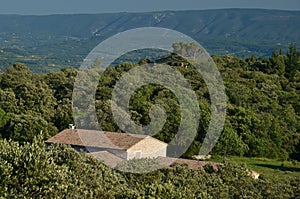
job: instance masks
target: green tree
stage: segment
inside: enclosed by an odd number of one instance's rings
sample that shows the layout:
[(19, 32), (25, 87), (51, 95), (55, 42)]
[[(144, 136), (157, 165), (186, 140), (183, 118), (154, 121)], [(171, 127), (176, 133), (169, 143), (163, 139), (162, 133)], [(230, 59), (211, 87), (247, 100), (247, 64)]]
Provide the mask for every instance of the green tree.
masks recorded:
[(278, 53), (277, 49), (275, 50), (274, 50), (271, 57), (270, 58), (270, 73), (275, 73), (279, 75), (284, 75), (285, 73), (285, 66), (286, 68), (284, 61), (284, 57), (283, 55)]
[(296, 72), (296, 71), (300, 71), (300, 63), (299, 59), (300, 53), (297, 51), (296, 44), (291, 44), (289, 48), (289, 52), (287, 53), (286, 60), (286, 76), (289, 78), (293, 77)]
[(237, 155), (241, 156), (248, 150), (248, 146), (244, 143), (242, 139), (236, 132), (232, 127), (225, 126), (225, 127), (213, 151), (219, 154), (223, 154), (225, 159), (228, 155)]
[(4, 111), (0, 108), (0, 130), (4, 125), (5, 127), (6, 122), (7, 124), (8, 118), (8, 117)]
[(39, 116), (35, 116), (31, 115), (23, 114), (20, 115), (10, 114), (8, 120), (3, 128), (2, 133), (4, 138), (11, 139), (17, 141), (24, 142), (33, 141), (34, 137), (38, 135), (41, 132), (44, 138), (49, 138), (49, 137), (54, 135), (58, 132), (56, 127), (52, 125), (54, 124), (49, 123)]

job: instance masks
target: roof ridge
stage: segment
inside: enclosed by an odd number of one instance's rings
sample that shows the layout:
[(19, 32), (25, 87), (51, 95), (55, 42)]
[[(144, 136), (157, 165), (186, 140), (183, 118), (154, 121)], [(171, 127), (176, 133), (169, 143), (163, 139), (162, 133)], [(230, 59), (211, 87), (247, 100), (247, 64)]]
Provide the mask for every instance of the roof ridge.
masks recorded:
[(76, 146), (88, 147), (105, 148), (127, 150), (138, 143), (147, 138), (152, 138), (162, 143), (167, 144), (159, 140), (148, 135), (134, 134), (119, 132), (113, 132), (96, 130), (82, 129), (64, 129), (64, 130), (45, 141), (48, 143), (55, 143), (68, 144)]

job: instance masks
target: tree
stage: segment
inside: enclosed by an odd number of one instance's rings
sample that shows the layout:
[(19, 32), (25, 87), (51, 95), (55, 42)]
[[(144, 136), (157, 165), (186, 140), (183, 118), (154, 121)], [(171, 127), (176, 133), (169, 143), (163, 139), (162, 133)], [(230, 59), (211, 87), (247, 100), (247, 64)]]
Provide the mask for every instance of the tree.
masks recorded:
[(2, 77), (1, 79), (0, 86), (2, 89), (9, 88), (15, 89), (18, 85), (22, 84), (29, 81), (30, 83), (32, 80), (33, 75), (32, 73), (29, 69), (28, 67), (21, 63), (17, 63), (10, 67), (9, 67)]
[(4, 125), (5, 127), (6, 122), (7, 124), (8, 118), (8, 117), (4, 111), (0, 108), (0, 130)]
[(107, 199), (116, 197), (121, 194), (121, 190), (126, 190), (126, 186), (124, 186), (124, 180), (121, 175), (115, 172), (115, 171), (94, 159), (76, 151), (70, 147), (58, 145), (50, 146), (47, 150), (42, 140), (42, 137), (38, 136), (32, 143), (24, 143), (21, 145), (17, 142), (4, 140), (0, 140), (0, 197), (7, 198), (49, 198), (102, 198)]
[(177, 42), (172, 45), (172, 46), (174, 50), (174, 53), (178, 54), (178, 55), (191, 58), (196, 59), (196, 56), (198, 56), (198, 53), (204, 53), (204, 51), (197, 43), (193, 42)]
[(228, 155), (237, 155), (241, 156), (248, 150), (248, 146), (243, 142), (241, 138), (231, 127), (227, 126), (226, 125), (214, 149), (214, 152), (219, 153), (223, 153), (225, 159)]
[(21, 142), (29, 142), (33, 141), (34, 137), (41, 133), (42, 133), (44, 139), (49, 138), (49, 137), (54, 135), (58, 132), (56, 127), (52, 125), (54, 124), (49, 123), (39, 116), (35, 116), (27, 114), (16, 115), (14, 114), (10, 114), (9, 119), (6, 123), (6, 124), (3, 128), (2, 133), (4, 138), (10, 139)]
[(300, 53), (297, 51), (296, 44), (291, 44), (289, 48), (289, 50), (286, 57), (286, 76), (289, 78), (293, 77), (296, 72), (296, 71), (300, 71), (300, 63), (299, 59)]
[(274, 50), (271, 57), (270, 58), (270, 73), (275, 73), (279, 75), (284, 75), (285, 73), (285, 69), (284, 56), (282, 54), (278, 54), (277, 48), (276, 50)]

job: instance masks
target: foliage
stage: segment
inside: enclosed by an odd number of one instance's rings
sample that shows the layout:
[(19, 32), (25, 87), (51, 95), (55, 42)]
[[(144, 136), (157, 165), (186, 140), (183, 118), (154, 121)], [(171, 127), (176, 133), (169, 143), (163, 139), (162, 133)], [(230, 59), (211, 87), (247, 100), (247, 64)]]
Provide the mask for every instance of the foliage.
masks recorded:
[[(224, 81), (228, 98), (228, 108), (225, 127), (218, 143), (212, 152), (214, 154), (277, 158), (285, 160), (291, 158), (299, 160), (300, 134), (300, 86), (300, 73), (297, 68), (299, 64), (299, 53), (293, 43), (286, 56), (276, 50), (270, 58), (257, 58), (253, 56), (247, 59), (243, 59), (230, 56), (214, 56), (213, 58), (219, 69)], [(77, 70), (69, 68), (63, 69), (59, 72), (53, 72), (46, 74), (34, 74), (24, 64), (16, 63), (0, 76), (0, 131), (1, 137), (23, 142), (32, 141), (35, 135), (42, 131), (43, 137), (47, 138), (66, 128), (69, 123), (73, 123), (72, 112), (72, 92)], [(150, 121), (149, 112), (152, 105), (159, 104), (164, 108), (167, 114), (167, 119), (163, 128), (154, 136), (162, 141), (169, 142), (173, 139), (178, 129), (181, 119), (180, 105), (176, 96), (169, 90), (160, 85), (150, 85), (139, 88), (131, 98), (129, 107), (132, 120), (140, 125), (148, 125)], [(204, 81), (196, 70), (182, 58), (174, 54), (156, 61), (160, 63), (166, 63), (181, 73), (190, 84), (198, 97), (201, 117), (197, 134), (191, 146), (185, 153), (184, 157), (190, 157), (198, 153), (210, 120), (210, 96)], [(95, 104), (99, 121), (103, 130), (112, 131), (120, 131), (119, 127), (115, 124), (110, 107), (111, 103), (111, 94), (115, 84), (123, 74), (139, 64), (130, 63), (123, 63), (113, 67), (107, 68), (101, 78), (98, 85)], [(179, 51), (190, 51), (191, 57), (194, 46), (190, 44), (183, 45), (178, 43), (173, 46)], [(178, 143), (186, 143), (184, 137)], [(174, 146), (170, 146), (168, 151), (172, 151)]]
[(49, 147), (47, 151), (40, 136), (31, 143), (25, 143), (20, 146), (17, 142), (1, 140), (0, 145), (0, 197), (9, 198), (17, 198), (21, 197), (32, 198), (42, 197), (53, 198), (110, 198), (118, 193), (117, 187), (122, 187), (122, 177), (111, 169), (99, 163), (95, 160), (77, 152), (68, 147), (56, 145)]
[[(293, 178), (300, 178), (300, 162), (294, 160), (290, 161), (285, 161), (273, 159), (265, 158), (248, 157), (232, 156), (227, 156), (226, 160), (225, 161), (228, 162), (232, 163), (241, 164), (254, 171), (268, 178), (281, 180), (282, 179), (289, 180)], [(225, 159), (221, 156), (214, 155), (209, 161), (218, 162), (223, 163)]]
[(231, 126), (231, 128), (226, 126), (225, 126), (221, 136), (218, 141), (217, 144), (214, 149), (214, 152), (218, 154), (224, 154), (224, 158), (228, 157), (227, 156), (227, 154), (243, 156), (248, 149), (248, 146), (244, 143), (242, 139), (236, 132)]
[(175, 164), (169, 168), (164, 168), (146, 173), (127, 173), (113, 170), (100, 162), (82, 153), (77, 152), (70, 147), (61, 145), (54, 145), (46, 147), (39, 135), (32, 143), (25, 143), (21, 146), (18, 142), (3, 140), (0, 141), (0, 197), (7, 198), (108, 198), (221, 198), (295, 198), (299, 197), (299, 191), (300, 183), (299, 178), (283, 179), (273, 179), (263, 176), (256, 180), (251, 177), (248, 169), (242, 166), (231, 163), (226, 163), (216, 172), (207, 172), (204, 170), (190, 170), (184, 165)]
[(154, 160), (146, 158), (141, 158), (143, 159), (134, 159), (127, 161), (122, 162), (117, 165), (116, 168), (117, 170), (125, 172), (136, 173), (142, 173), (146, 171), (147, 172), (155, 170), (162, 168), (162, 166), (161, 166)]
[[(218, 143), (213, 151), (214, 154), (265, 157), (287, 159), (292, 157), (299, 160), (298, 149), (300, 141), (300, 115), (299, 108), (300, 96), (298, 86), (298, 70), (294, 71), (296, 77), (288, 79), (287, 75), (290, 69), (288, 57), (292, 52), (288, 52), (288, 55), (284, 55), (275, 50), (270, 58), (257, 59), (254, 55), (251, 59), (243, 59), (230, 56), (213, 56), (214, 60), (219, 68), (224, 81), (228, 98), (228, 109), (225, 127)], [(174, 133), (177, 132), (181, 114), (178, 101), (175, 95), (167, 89), (161, 86), (155, 85), (148, 85), (138, 89), (131, 98), (130, 109), (131, 117), (137, 124), (146, 125), (150, 123), (149, 112), (150, 107), (154, 104), (158, 104), (164, 107), (167, 114), (167, 120), (163, 129), (154, 137), (166, 142), (170, 142), (174, 137)], [(190, 148), (184, 155), (190, 157), (199, 152), (199, 147), (202, 142), (208, 126), (210, 118), (209, 94), (206, 86), (202, 78), (194, 68), (181, 59), (184, 64), (176, 64), (180, 59), (178, 56), (172, 55), (170, 57), (164, 58), (157, 61), (159, 63), (167, 63), (183, 74), (195, 91), (198, 98), (201, 109), (198, 134)], [(97, 100), (96, 105), (99, 121), (105, 130), (114, 131), (120, 130), (115, 124), (109, 107), (111, 95), (114, 85), (123, 74), (134, 66), (126, 63), (115, 68), (108, 68), (100, 80), (96, 98)], [(192, 43), (185, 46), (178, 43), (173, 46), (179, 51), (193, 49)], [(294, 62), (299, 63), (299, 57), (296, 57)]]

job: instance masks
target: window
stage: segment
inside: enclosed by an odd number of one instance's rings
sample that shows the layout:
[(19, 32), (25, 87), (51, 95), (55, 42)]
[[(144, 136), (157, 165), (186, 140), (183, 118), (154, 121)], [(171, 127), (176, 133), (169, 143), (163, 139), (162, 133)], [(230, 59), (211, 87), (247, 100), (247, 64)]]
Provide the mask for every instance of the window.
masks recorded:
[(142, 151), (135, 151), (135, 158), (138, 159), (142, 158)]

